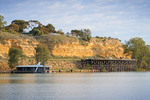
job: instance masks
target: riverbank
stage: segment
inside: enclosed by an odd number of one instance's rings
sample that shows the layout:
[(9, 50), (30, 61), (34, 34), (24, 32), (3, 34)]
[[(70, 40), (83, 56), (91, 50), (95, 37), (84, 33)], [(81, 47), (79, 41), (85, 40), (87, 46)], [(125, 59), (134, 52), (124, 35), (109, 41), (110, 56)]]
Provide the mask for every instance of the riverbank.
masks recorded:
[[(87, 69), (70, 69), (72, 70), (64, 69), (54, 69), (49, 71), (51, 72), (49, 73), (93, 73), (97, 72), (101, 73), (104, 72), (108, 72), (106, 71), (93, 70)], [(135, 72), (149, 72), (150, 70), (140, 69), (142, 70), (134, 71)], [(12, 73), (10, 71), (1, 71), (0, 74), (5, 74)], [(132, 71), (118, 71), (121, 72), (134, 72)]]
[[(94, 70), (96, 69), (91, 70), (90, 67), (86, 69), (83, 69), (81, 65), (81, 61), (79, 60), (51, 60), (49, 61), (48, 61), (46, 65), (51, 65), (52, 67), (50, 68), (51, 72), (58, 73), (62, 73), (75, 72), (73, 73), (80, 72), (100, 72), (100, 70)], [(11, 71), (9, 67), (7, 62), (3, 61), (4, 62), (0, 61), (0, 73), (10, 73)], [(150, 70), (143, 69), (139, 69), (139, 68), (135, 71), (150, 71)], [(106, 70), (102, 70), (102, 72), (106, 72)], [(30, 62), (31, 64), (28, 65), (32, 65), (32, 63)], [(36, 64), (34, 61), (33, 64)], [(28, 64), (24, 64), (22, 65), (26, 65)]]
[(51, 70), (51, 72), (60, 73), (65, 73), (70, 72), (68, 73), (72, 72), (75, 73), (78, 72), (76, 73), (81, 72), (101, 72), (98, 70), (93, 70), (93, 71), (89, 69), (73, 69), (69, 70), (65, 69), (67, 70), (64, 69), (62, 70)]
[[(80, 73), (89, 72), (101, 72), (98, 70), (93, 70), (93, 71), (89, 69), (50, 69), (50, 72), (53, 73), (78, 73), (82, 72)], [(5, 73), (11, 73), (11, 71), (0, 71), (0, 74)]]

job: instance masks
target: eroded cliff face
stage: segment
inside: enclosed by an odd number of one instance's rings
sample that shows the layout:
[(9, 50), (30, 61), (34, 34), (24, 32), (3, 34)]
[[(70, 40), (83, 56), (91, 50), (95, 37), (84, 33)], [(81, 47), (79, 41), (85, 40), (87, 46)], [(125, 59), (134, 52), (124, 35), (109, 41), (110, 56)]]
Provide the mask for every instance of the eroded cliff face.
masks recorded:
[[(28, 57), (34, 57), (36, 52), (35, 49), (36, 48), (38, 44), (47, 44), (48, 47), (50, 51), (54, 56), (71, 57), (82, 57), (80, 58), (87, 57), (101, 57), (106, 58), (104, 57), (121, 58), (119, 57), (125, 58), (124, 52), (123, 45), (118, 39), (106, 38), (93, 38), (87, 43), (82, 43), (78, 38), (76, 39), (63, 36), (59, 36), (51, 35), (48, 37), (49, 36), (38, 37), (37, 40), (29, 37), (28, 38), (24, 38), (20, 37), (16, 39), (13, 36), (13, 39), (1, 39), (0, 44), (0, 57), (4, 58), (8, 58), (8, 53), (10, 48), (13, 47), (22, 49), (23, 53)], [(38, 38), (39, 39), (45, 41), (43, 42), (39, 41)], [(75, 40), (73, 41), (70, 40)], [(37, 42), (38, 41), (40, 42)], [(66, 42), (63, 42), (64, 41)]]
[[(50, 51), (54, 56), (71, 57), (78, 57), (82, 58), (87, 57), (99, 57), (106, 58), (110, 57), (115, 58), (121, 58), (119, 57), (126, 58), (130, 58), (130, 56), (128, 57), (125, 56), (123, 52), (124, 52), (123, 45), (118, 39), (112, 39), (104, 38), (100, 39), (96, 38), (92, 38), (89, 43), (80, 43), (82, 42), (77, 39), (74, 41), (66, 40), (67, 38), (72, 39), (68, 37), (65, 37), (66, 42), (62, 42), (64, 38), (60, 38), (62, 39), (58, 40), (57, 39), (58, 43), (50, 40), (50, 39), (48, 40), (44, 38), (42, 39), (45, 40), (44, 43), (32, 38), (33, 39), (26, 38), (8, 39), (1, 39), (0, 37), (0, 71), (5, 72), (3, 71), (10, 70), (8, 66), (8, 57), (9, 49), (12, 47), (18, 48), (22, 49), (24, 55), (26, 55), (29, 59), (28, 63), (26, 60), (24, 64), (34, 64), (36, 63), (35, 59), (33, 57), (35, 56), (36, 52), (35, 48), (36, 48), (38, 44), (47, 44), (48, 48), (51, 48), (48, 50), (52, 50)], [(70, 66), (77, 66), (73, 63), (71, 63), (67, 62), (67, 64), (63, 62), (61, 66), (66, 66), (68, 63)], [(60, 65), (58, 65), (52, 62), (49, 64), (53, 64), (53, 68), (54, 68)], [(30, 58), (33, 58), (33, 60), (32, 62)], [(58, 42), (61, 41), (61, 43)], [(74, 68), (76, 67), (72, 67)]]
[(119, 57), (125, 58), (125, 56), (123, 52), (124, 52), (123, 45), (118, 39), (102, 39), (92, 38), (89, 44), (88, 42), (88, 45), (81, 45), (78, 40), (78, 42), (74, 42), (70, 43), (62, 44), (55, 45), (52, 51), (53, 55), (67, 57), (74, 57), (72, 56), (82, 57), (86, 56), (91, 57), (106, 57), (121, 58)]
[(90, 45), (87, 46), (81, 45), (77, 42), (76, 43), (72, 43), (62, 44), (55, 45), (52, 51), (53, 55), (67, 57), (74, 57), (74, 56), (78, 57), (89, 56), (93, 56), (93, 53), (92, 46)]
[(25, 55), (29, 57), (34, 57), (35, 53), (36, 53), (35, 48), (39, 43), (36, 41), (31, 40), (27, 39), (9, 39), (7, 40), (3, 40), (4, 43), (2, 43), (4, 44), (0, 43), (0, 56), (3, 58), (7, 58), (8, 57), (9, 49), (12, 47), (18, 48), (22, 49), (24, 55)]

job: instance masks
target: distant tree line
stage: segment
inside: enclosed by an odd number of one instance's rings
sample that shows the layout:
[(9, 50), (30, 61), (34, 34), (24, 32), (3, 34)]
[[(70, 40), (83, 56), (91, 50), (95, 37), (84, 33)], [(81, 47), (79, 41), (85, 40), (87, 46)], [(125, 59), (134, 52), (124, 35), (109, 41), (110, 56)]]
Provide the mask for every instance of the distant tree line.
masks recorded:
[(119, 40), (121, 43), (121, 40), (117, 38), (113, 38), (109, 36), (110, 37), (105, 37), (95, 36), (95, 38), (102, 39), (112, 39)]
[(25, 32), (25, 30), (30, 29), (29, 34), (32, 34), (34, 36), (39, 36), (44, 34), (53, 33), (57, 33), (63, 35), (64, 35), (64, 31), (63, 33), (62, 29), (60, 29), (56, 31), (54, 26), (51, 24), (50, 23), (46, 25), (42, 25), (41, 22), (40, 22), (36, 20), (31, 20), (27, 21), (23, 20), (13, 20), (10, 25), (6, 26), (4, 25), (6, 25), (6, 21), (4, 21), (4, 18), (1, 14), (0, 16), (0, 31), (6, 31), (17, 34), (21, 34)]
[[(4, 21), (4, 18), (1, 14), (0, 17), (0, 31), (7, 31), (11, 33), (17, 34), (21, 34), (25, 32), (25, 30), (30, 29), (30, 31), (28, 33), (34, 36), (40, 36), (45, 34), (56, 33), (61, 35), (65, 35), (65, 34), (62, 29), (60, 29), (56, 31), (54, 26), (51, 24), (50, 23), (46, 25), (42, 25), (41, 22), (40, 22), (36, 20), (31, 20), (27, 21), (23, 20), (13, 20), (10, 25), (6, 26), (4, 25), (6, 25), (6, 21)], [(66, 33), (66, 36), (79, 37), (83, 40), (88, 41), (90, 41), (91, 37), (91, 33), (90, 29), (83, 29), (79, 30), (75, 29), (76, 30), (71, 30), (71, 33)]]

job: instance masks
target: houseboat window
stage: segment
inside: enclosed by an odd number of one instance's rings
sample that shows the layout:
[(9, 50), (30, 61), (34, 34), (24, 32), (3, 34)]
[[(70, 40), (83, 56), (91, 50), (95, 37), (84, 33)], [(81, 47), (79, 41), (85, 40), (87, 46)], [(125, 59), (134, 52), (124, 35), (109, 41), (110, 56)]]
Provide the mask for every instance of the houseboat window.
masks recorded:
[(22, 71), (22, 68), (20, 67), (17, 68), (18, 71)]
[(30, 66), (28, 69), (27, 67), (27, 71), (31, 71), (31, 70)]

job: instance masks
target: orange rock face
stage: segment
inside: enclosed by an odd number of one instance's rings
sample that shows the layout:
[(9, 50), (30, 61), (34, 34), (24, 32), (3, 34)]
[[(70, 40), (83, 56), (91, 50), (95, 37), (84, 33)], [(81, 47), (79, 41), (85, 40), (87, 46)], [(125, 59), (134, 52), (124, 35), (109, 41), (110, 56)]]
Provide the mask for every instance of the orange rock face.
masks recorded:
[(35, 46), (36, 48), (38, 43), (39, 44), (38, 42), (29, 40), (27, 39), (16, 39), (18, 40), (12, 39), (8, 39), (10, 40), (2, 40), (5, 41), (5, 44), (0, 44), (0, 56), (4, 58), (8, 57), (8, 53), (10, 48), (13, 47), (19, 48), (22, 49), (23, 53), (27, 56), (29, 57), (33, 57), (35, 55), (36, 51), (35, 50)]
[[(59, 44), (55, 44), (55, 45), (51, 51), (53, 55), (57, 56), (68, 57), (72, 57), (76, 56), (77, 57), (81, 57), (81, 58), (86, 56), (87, 57), (108, 57), (121, 58), (119, 57), (125, 58), (124, 52), (123, 45), (119, 40), (115, 39), (109, 39), (101, 40), (96, 38), (92, 38), (90, 42), (86, 45), (82, 45), (78, 42), (80, 41), (67, 43)], [(22, 49), (24, 54), (29, 57), (34, 57), (36, 52), (35, 49), (39, 43), (37, 41), (33, 41), (28, 39), (16, 39), (18, 40), (12, 39), (8, 39), (10, 40), (4, 40), (5, 42), (5, 44), (0, 44), (0, 56), (4, 58), (8, 57), (9, 48), (14, 47)]]
[[(89, 43), (84, 44), (84, 45), (79, 42), (80, 41), (72, 42), (60, 43), (58, 44), (51, 42), (53, 46), (51, 47), (52, 49), (51, 53), (55, 56), (70, 57), (82, 57), (80, 58), (87, 57), (105, 57), (120, 58), (131, 58), (130, 56), (126, 57), (124, 54), (123, 44), (117, 39), (108, 39), (104, 38), (102, 39), (92, 38)], [(8, 63), (7, 65), (8, 60), (8, 56), (9, 50), (11, 47), (19, 48), (22, 49), (22, 50), (24, 54), (25, 55), (29, 57), (34, 57), (36, 52), (35, 49), (39, 43), (35, 40), (25, 39), (9, 39), (5, 40), (1, 40), (5, 43), (2, 43), (0, 42), (0, 60), (2, 60), (1, 58), (4, 58), (2, 59), (6, 61), (1, 61), (0, 66), (0, 71), (4, 71), (9, 70)], [(32, 61), (24, 63), (28, 64)], [(64, 66), (66, 65), (65, 63)], [(54, 65), (56, 65), (55, 63)]]
[(104, 57), (108, 57), (121, 58), (119, 57), (125, 58), (125, 56), (123, 52), (124, 52), (123, 45), (119, 40), (115, 39), (110, 39), (100, 40), (96, 38), (92, 38), (89, 44), (87, 45), (83, 45), (79, 44), (79, 42), (68, 43), (66, 44), (61, 44), (55, 45), (52, 51), (53, 55), (67, 57), (74, 57), (72, 56), (82, 57), (86, 56), (90, 57), (99, 56)]

